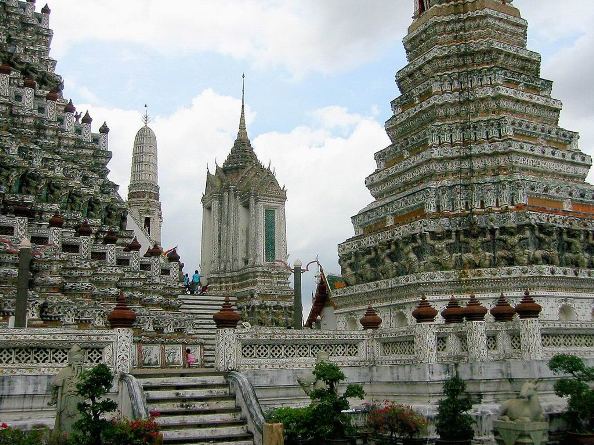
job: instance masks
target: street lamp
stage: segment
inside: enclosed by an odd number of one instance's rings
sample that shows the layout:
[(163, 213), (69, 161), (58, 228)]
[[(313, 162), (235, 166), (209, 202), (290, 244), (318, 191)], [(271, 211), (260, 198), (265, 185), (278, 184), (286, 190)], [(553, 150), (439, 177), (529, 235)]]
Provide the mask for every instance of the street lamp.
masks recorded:
[(293, 319), (293, 329), (299, 330), (303, 328), (303, 316), (302, 312), (303, 308), (302, 304), (301, 285), (301, 277), (302, 273), (307, 272), (311, 264), (320, 264), (317, 259), (309, 262), (303, 270), (301, 260), (297, 259), (294, 262), (292, 267), (284, 261), (278, 259), (277, 261), (285, 266), (288, 270), (292, 272), (294, 276), (294, 300), (293, 304), (294, 308)]

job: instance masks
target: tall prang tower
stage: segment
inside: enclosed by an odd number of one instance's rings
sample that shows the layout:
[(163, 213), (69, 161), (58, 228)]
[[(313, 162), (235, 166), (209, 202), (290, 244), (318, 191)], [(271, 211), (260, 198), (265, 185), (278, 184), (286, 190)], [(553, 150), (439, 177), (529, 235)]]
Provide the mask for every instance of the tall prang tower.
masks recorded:
[(203, 208), (201, 262), (201, 274), (207, 280), (209, 293), (234, 295), (243, 320), (255, 325), (272, 326), (290, 326), (292, 322), (292, 290), (288, 284), (289, 271), (283, 263), (287, 258), (286, 226), (285, 215), (286, 189), (280, 186), (273, 172), (261, 164), (254, 151), (247, 133), (245, 118), (244, 91), (243, 87), (241, 112), (238, 135), (230, 152), (222, 166), (217, 165), (214, 174), (207, 172), (206, 188), (202, 200)]
[(140, 243), (148, 245), (142, 247), (152, 247), (155, 243), (161, 245), (162, 212), (159, 194), (157, 140), (154, 132), (148, 125), (150, 119), (146, 111), (143, 118), (144, 126), (139, 129), (135, 137), (132, 156), (131, 173), (128, 195), (128, 220), (127, 227), (134, 230)]
[(414, 0), (415, 14), (404, 43), (409, 63), (397, 73), (396, 79), (401, 95), (391, 102), (393, 114), (385, 124), (391, 144), (374, 155), (378, 167), (364, 181), (375, 200), (351, 218), (356, 235), (338, 246), (342, 274), (350, 286), (335, 291), (339, 326), (353, 326), (371, 301), (389, 326), (402, 326), (412, 322), (411, 312), (420, 296), (424, 295), (440, 310), (452, 294), (465, 300), (473, 293), (489, 306), (502, 292), (515, 304), (526, 288), (543, 308), (541, 318), (552, 320), (591, 320), (594, 297), (594, 188), (584, 181), (591, 165), (591, 157), (578, 150), (578, 134), (558, 126), (561, 102), (551, 97), (552, 81), (540, 78), (540, 55), (527, 49), (527, 23), (509, 0)]

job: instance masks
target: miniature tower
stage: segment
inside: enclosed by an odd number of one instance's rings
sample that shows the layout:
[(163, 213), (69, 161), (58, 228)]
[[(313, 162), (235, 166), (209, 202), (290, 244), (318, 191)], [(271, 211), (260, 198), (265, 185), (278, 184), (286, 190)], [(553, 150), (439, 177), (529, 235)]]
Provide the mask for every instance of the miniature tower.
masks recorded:
[(156, 135), (148, 125), (150, 119), (146, 110), (143, 119), (144, 125), (137, 133), (135, 138), (132, 157), (131, 176), (128, 194), (128, 200), (129, 216), (135, 224), (128, 224), (128, 226), (138, 226), (148, 240), (149, 244), (161, 244), (161, 236), (162, 214), (159, 194), (158, 177), (157, 144)]
[(292, 316), (292, 293), (287, 281), (289, 273), (282, 263), (287, 256), (285, 213), (286, 189), (280, 186), (272, 171), (262, 165), (255, 154), (248, 136), (245, 121), (244, 87), (243, 89), (241, 114), (237, 138), (223, 166), (217, 166), (214, 174), (207, 173), (206, 189), (202, 199), (203, 207), (201, 271), (208, 281), (210, 293), (232, 293), (237, 296), (243, 319), (255, 324), (286, 326), (290, 325)]

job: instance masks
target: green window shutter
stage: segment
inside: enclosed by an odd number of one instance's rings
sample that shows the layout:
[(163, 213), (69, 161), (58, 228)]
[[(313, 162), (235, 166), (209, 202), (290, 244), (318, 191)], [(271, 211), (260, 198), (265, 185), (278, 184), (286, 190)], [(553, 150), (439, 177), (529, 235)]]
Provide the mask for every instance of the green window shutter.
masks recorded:
[(271, 262), (275, 261), (276, 257), (275, 245), (276, 235), (275, 237), (276, 229), (276, 224), (275, 209), (265, 209), (264, 222), (264, 238), (265, 260), (267, 262)]

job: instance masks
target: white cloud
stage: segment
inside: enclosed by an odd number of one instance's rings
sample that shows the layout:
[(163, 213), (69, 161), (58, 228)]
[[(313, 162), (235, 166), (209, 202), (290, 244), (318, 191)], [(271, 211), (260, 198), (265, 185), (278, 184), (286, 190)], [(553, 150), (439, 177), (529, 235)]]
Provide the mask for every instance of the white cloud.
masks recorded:
[(59, 30), (53, 42), (53, 54), (61, 57), (72, 45), (90, 41), (133, 43), (154, 49), (165, 54), (210, 51), (247, 61), (257, 67), (283, 67), (296, 76), (313, 71), (326, 73), (355, 66), (373, 57), (382, 47), (402, 37), (394, 29), (404, 29), (412, 11), (412, 0), (365, 0), (364, 7), (360, 0), (302, 0), (298, 1), (276, 0), (209, 0), (172, 3), (159, 0), (62, 0), (52, 13), (52, 27)]

